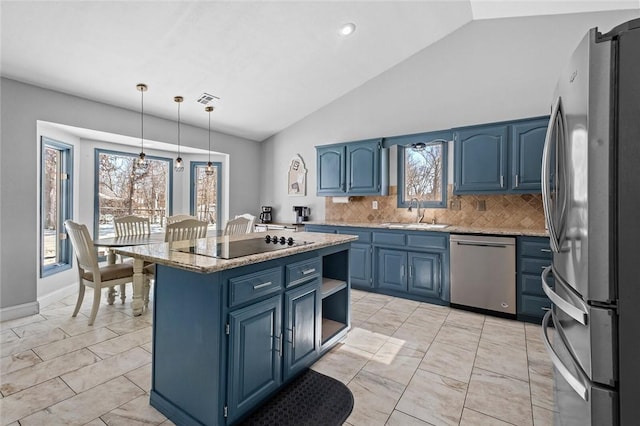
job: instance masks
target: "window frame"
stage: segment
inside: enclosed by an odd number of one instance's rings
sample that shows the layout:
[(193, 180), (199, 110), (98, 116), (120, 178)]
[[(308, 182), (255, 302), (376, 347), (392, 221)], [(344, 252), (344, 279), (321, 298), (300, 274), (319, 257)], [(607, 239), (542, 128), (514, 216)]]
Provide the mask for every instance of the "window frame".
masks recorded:
[(45, 243), (44, 232), (44, 226), (45, 214), (44, 207), (45, 169), (46, 156), (44, 151), (48, 148), (52, 148), (58, 151), (60, 155), (60, 163), (58, 169), (58, 173), (67, 173), (67, 179), (61, 180), (57, 192), (59, 192), (57, 199), (58, 206), (57, 221), (57, 231), (58, 235), (67, 233), (64, 227), (64, 221), (73, 217), (73, 164), (74, 146), (45, 136), (41, 136), (40, 153), (40, 220), (39, 222), (40, 234), (39, 266), (41, 279), (63, 271), (71, 269), (73, 260), (71, 244), (70, 240), (67, 238), (62, 239), (58, 238), (58, 260), (55, 264), (47, 265), (44, 264), (44, 247)]
[[(108, 149), (95, 148), (94, 159), (94, 193), (93, 232), (94, 238), (99, 238), (99, 165), (100, 167), (99, 159), (101, 154), (106, 154), (138, 158), (139, 153), (135, 153)], [(157, 160), (164, 161), (168, 163), (167, 199), (166, 216), (171, 216), (173, 211), (173, 176), (174, 172), (173, 167), (173, 160), (172, 158), (146, 154), (146, 159), (151, 160)]]
[(420, 207), (425, 208), (447, 208), (448, 182), (448, 153), (449, 143), (452, 138), (451, 132), (436, 132), (430, 133), (411, 135), (396, 138), (397, 150), (397, 208), (408, 208), (410, 205), (410, 201), (405, 199), (405, 167), (406, 163), (405, 156), (405, 150), (410, 148), (412, 143), (424, 143), (428, 145), (434, 145), (438, 144), (441, 146), (442, 154), (441, 193), (443, 198), (439, 201), (421, 200)]
[[(197, 217), (195, 202), (196, 202), (196, 169), (199, 167), (205, 167), (209, 162), (199, 161), (190, 161), (190, 214)], [(222, 162), (213, 161), (212, 164), (214, 168), (216, 168), (218, 177), (217, 182), (216, 189), (218, 197), (217, 196), (216, 213), (216, 230), (220, 230), (221, 223), (222, 219), (221, 215), (222, 209)]]

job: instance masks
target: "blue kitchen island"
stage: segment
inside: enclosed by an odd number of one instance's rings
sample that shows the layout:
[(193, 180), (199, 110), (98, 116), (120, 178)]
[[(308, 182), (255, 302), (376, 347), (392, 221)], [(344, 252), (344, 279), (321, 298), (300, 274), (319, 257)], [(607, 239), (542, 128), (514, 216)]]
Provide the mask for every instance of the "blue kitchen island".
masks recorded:
[(154, 288), (152, 381), (150, 403), (177, 425), (220, 425), (236, 423), (265, 401), (285, 384), (302, 372), (345, 336), (350, 327), (349, 256), (351, 243), (357, 236), (280, 231), (252, 234), (120, 248), (115, 252), (133, 257), (136, 263), (151, 262), (156, 264)]

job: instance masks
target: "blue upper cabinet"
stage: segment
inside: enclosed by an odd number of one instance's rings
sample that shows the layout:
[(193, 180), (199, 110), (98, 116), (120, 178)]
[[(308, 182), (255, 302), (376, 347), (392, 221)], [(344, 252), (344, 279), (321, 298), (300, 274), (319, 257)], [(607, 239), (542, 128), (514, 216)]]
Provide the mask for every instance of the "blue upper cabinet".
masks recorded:
[(454, 133), (454, 194), (495, 193), (533, 193), (541, 191), (540, 177), (542, 152), (549, 117), (538, 117), (538, 118), (491, 124), (458, 129)]
[(330, 196), (359, 195), (386, 195), (388, 191), (388, 149), (382, 148), (382, 139), (373, 139), (356, 142), (317, 147), (317, 195)]
[(496, 126), (480, 126), (454, 132), (455, 186), (453, 190), (457, 193), (471, 193), (481, 191), (491, 192), (504, 191), (507, 185), (506, 181), (508, 171), (507, 166), (508, 144), (508, 126), (500, 125)]
[(511, 139), (512, 157), (511, 161), (512, 169), (512, 190), (519, 192), (537, 192), (541, 191), (541, 172), (542, 154), (548, 123), (548, 118), (534, 120), (511, 125)]

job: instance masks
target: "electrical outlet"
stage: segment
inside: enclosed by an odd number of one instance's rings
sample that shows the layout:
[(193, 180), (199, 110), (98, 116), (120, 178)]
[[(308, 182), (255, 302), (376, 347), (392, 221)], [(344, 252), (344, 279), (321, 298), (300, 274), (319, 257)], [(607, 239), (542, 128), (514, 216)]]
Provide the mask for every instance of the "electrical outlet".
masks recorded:
[(378, 201), (372, 201), (372, 209), (377, 210), (378, 208)]

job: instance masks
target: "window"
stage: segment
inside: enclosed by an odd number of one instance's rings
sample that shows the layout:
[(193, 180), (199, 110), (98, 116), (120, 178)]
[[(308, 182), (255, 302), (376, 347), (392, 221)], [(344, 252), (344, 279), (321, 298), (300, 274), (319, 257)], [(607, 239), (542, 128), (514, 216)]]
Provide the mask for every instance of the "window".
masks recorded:
[(41, 197), (40, 244), (41, 248), (40, 259), (40, 276), (43, 277), (71, 268), (71, 251), (70, 242), (66, 237), (64, 229), (64, 221), (71, 218), (72, 210), (72, 188), (71, 173), (73, 166), (72, 154), (74, 150), (72, 146), (43, 137), (41, 141)]
[(443, 139), (426, 143), (420, 142), (406, 146), (398, 145), (398, 207), (408, 207), (412, 199), (418, 199), (421, 206), (429, 208), (446, 208), (447, 182), (446, 158), (447, 150), (447, 143)]
[(210, 229), (220, 229), (221, 211), (220, 205), (221, 189), (221, 170), (222, 164), (219, 162), (213, 162), (213, 174), (209, 175), (206, 174), (206, 162), (191, 162), (191, 194), (190, 198), (191, 202), (191, 214), (203, 221), (208, 221)]
[(95, 184), (96, 203), (94, 222), (94, 237), (101, 238), (114, 236), (113, 218), (130, 215), (134, 215), (150, 218), (152, 232), (164, 232), (162, 226), (164, 218), (171, 215), (172, 159), (146, 155), (147, 167), (143, 168), (136, 167), (137, 154), (96, 149), (95, 160), (96, 179)]

